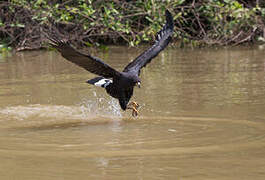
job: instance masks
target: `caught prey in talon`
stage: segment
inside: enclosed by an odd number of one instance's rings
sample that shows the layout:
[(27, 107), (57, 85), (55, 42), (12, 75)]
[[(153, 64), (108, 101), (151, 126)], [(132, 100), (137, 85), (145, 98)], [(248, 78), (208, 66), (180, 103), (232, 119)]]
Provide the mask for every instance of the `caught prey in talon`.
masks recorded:
[(50, 40), (50, 44), (58, 50), (65, 59), (81, 67), (94, 74), (99, 76), (89, 80), (88, 79), (87, 83), (104, 88), (108, 94), (114, 98), (118, 99), (120, 106), (124, 111), (127, 109), (132, 109), (132, 116), (136, 116), (139, 114), (138, 109), (139, 105), (135, 102), (128, 103), (133, 94), (134, 87), (138, 86), (140, 89), (141, 81), (139, 77), (141, 68), (145, 67), (154, 58), (164, 49), (165, 49), (171, 40), (173, 31), (173, 19), (171, 13), (166, 9), (165, 15), (166, 19), (166, 23), (161, 30), (157, 33), (155, 41), (153, 45), (148, 49), (141, 54), (126, 66), (122, 72), (116, 70), (104, 62), (100, 59), (89, 54), (84, 54), (73, 48), (68, 40), (62, 40), (55, 35), (51, 33), (47, 38)]

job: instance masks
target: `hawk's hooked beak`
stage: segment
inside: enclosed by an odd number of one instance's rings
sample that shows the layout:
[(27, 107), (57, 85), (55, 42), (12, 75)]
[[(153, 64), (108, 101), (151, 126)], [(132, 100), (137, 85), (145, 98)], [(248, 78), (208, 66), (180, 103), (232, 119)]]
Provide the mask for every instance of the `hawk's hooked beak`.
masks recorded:
[(138, 89), (139, 88), (141, 87), (141, 83), (139, 82), (137, 82)]

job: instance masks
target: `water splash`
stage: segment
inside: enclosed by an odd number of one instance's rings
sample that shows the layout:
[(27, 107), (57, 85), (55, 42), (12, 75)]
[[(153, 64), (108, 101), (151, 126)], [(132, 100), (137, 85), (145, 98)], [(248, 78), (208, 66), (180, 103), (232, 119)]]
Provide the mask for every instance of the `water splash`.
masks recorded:
[(85, 120), (97, 117), (113, 117), (117, 118), (122, 116), (118, 103), (112, 97), (111, 99), (97, 98), (95, 93), (94, 95), (96, 98), (90, 99), (84, 99), (78, 104), (73, 106), (57, 105), (45, 105), (37, 104), (21, 106), (13, 106), (7, 107), (0, 109), (0, 116), (9, 119), (25, 120), (26, 119), (37, 118), (46, 119), (44, 118), (53, 119), (74, 119)]
[(111, 98), (102, 98), (97, 97), (97, 93), (95, 92), (93, 92), (94, 97), (89, 99), (86, 98), (82, 99), (81, 103), (76, 104), (81, 107), (83, 114), (90, 113), (92, 113), (98, 115), (112, 116), (121, 117), (122, 115), (121, 110), (120, 112), (120, 107), (118, 103), (115, 99)]
[(1, 109), (0, 108), (0, 113), (2, 116), (6, 116), (6, 118), (11, 119), (23, 120), (27, 119), (38, 118), (45, 118), (54, 119), (58, 118), (71, 119), (84, 119), (85, 116), (83, 114), (81, 110), (80, 112), (80, 108), (73, 106), (53, 105), (48, 105), (32, 104), (34, 105), (20, 106), (16, 106), (8, 107)]

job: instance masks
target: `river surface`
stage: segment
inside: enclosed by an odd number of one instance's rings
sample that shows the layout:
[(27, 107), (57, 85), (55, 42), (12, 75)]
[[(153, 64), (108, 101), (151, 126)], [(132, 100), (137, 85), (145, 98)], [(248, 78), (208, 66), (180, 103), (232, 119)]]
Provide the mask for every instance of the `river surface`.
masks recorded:
[[(123, 112), (120, 108), (118, 102), (106, 94), (103, 88), (87, 85), (85, 81), (96, 76), (65, 60), (56, 51), (36, 51), (17, 53), (9, 57), (0, 56), (0, 179), (26, 180), (121, 179), (162, 179), (195, 180), (215, 179), (226, 180), (265, 180), (265, 50), (258, 47), (241, 47), (214, 49), (177, 49), (169, 47), (141, 71), (142, 84), (140, 89), (136, 88), (132, 99), (140, 103), (140, 113), (137, 118), (133, 118), (130, 111)], [(110, 47), (107, 52), (93, 51), (93, 54), (99, 57), (116, 69), (122, 70), (124, 66), (146, 48)]]

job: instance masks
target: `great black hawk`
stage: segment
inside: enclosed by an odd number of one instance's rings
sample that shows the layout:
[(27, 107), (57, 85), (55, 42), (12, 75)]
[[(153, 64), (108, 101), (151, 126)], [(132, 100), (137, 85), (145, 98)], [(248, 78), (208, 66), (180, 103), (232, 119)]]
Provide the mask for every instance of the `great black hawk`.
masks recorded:
[(138, 111), (137, 109), (139, 105), (135, 102), (128, 103), (131, 97), (132, 97), (134, 88), (136, 85), (140, 88), (141, 81), (139, 77), (141, 68), (145, 67), (148, 63), (162, 51), (169, 43), (171, 39), (173, 31), (173, 19), (171, 14), (167, 9), (165, 13), (166, 19), (166, 23), (161, 30), (157, 33), (155, 43), (148, 49), (141, 54), (126, 66), (122, 72), (116, 70), (105, 63), (100, 59), (89, 54), (84, 54), (73, 48), (68, 40), (61, 40), (57, 37), (53, 37), (49, 36), (50, 44), (58, 50), (65, 59), (83, 68), (92, 73), (99, 75), (100, 76), (87, 81), (87, 83), (91, 84), (105, 88), (107, 93), (111, 96), (119, 100), (120, 107), (124, 110), (129, 109), (133, 109), (132, 116), (138, 116)]

